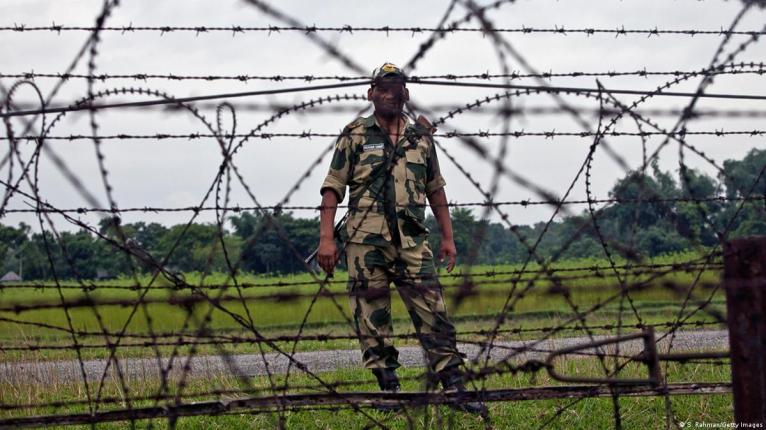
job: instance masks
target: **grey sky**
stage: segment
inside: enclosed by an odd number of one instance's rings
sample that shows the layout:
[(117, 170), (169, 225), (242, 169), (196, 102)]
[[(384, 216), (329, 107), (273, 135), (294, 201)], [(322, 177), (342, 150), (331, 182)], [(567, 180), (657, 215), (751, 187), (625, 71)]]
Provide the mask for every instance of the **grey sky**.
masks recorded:
[[(238, 34), (228, 32), (196, 35), (192, 33), (105, 33), (96, 59), (99, 73), (164, 73), (206, 75), (355, 75), (298, 32)], [(697, 70), (706, 67), (722, 37), (714, 35), (648, 37), (644, 35), (512, 34), (502, 35), (539, 71), (565, 72)], [(212, 139), (191, 141), (105, 141), (102, 148), (119, 207), (199, 205), (221, 162), (220, 150)], [(490, 11), (487, 15), (497, 27), (637, 28), (717, 30), (728, 26), (743, 4), (739, 1), (647, 0), (521, 0)], [(275, 138), (270, 141), (250, 140), (233, 160), (262, 205), (276, 204), (331, 142), (332, 138)], [(273, 2), (279, 9), (305, 23), (320, 26), (378, 26), (435, 27), (449, 1), (288, 1)], [(242, 26), (281, 25), (243, 1), (123, 1), (108, 20), (107, 25)], [(511, 140), (505, 166), (544, 188), (563, 195), (584, 159), (592, 139), (525, 137)], [(1, 33), (0, 73), (61, 73), (88, 35), (84, 32)], [(436, 45), (413, 73), (421, 75), (499, 73), (501, 69), (489, 36), (457, 32)], [(428, 34), (356, 32), (352, 35), (320, 31), (319, 36), (331, 42), (369, 71), (386, 60), (405, 65)], [(102, 1), (2, 1), (0, 25), (92, 25)], [(203, 125), (186, 114), (148, 110), (126, 109), (98, 113), (101, 134), (204, 133)], [(115, 80), (95, 84), (97, 89), (130, 86), (158, 89), (177, 97), (306, 85), (300, 81), (283, 82), (185, 81), (150, 80), (146, 82)], [(49, 143), (104, 206), (108, 206), (91, 141)], [(316, 113), (309, 111), (277, 121), (263, 132), (337, 132), (355, 116), (351, 113)], [(689, 142), (721, 164), (727, 158), (740, 158), (753, 147), (764, 148), (764, 137), (688, 138)], [(40, 169), (41, 192), (52, 205), (69, 208), (89, 206), (46, 158)], [(422, 105), (467, 103), (502, 91), (479, 89), (440, 88), (410, 84), (413, 100)], [(572, 119), (563, 115), (513, 117), (512, 129), (531, 131), (583, 131)], [(481, 202), (481, 196), (446, 157), (440, 158), (450, 201)], [(625, 172), (600, 149), (593, 160), (594, 196), (605, 198), (610, 187)], [(487, 189), (494, 171), (456, 139), (440, 140)], [(761, 75), (737, 75), (717, 78), (707, 92), (764, 94)], [(459, 115), (440, 131), (501, 131), (501, 121), (496, 115)], [(290, 201), (291, 205), (316, 205), (319, 201), (318, 189), (330, 159), (326, 157)], [(364, 94), (363, 87), (236, 100), (241, 102), (290, 104), (339, 93)], [(709, 119), (693, 121), (689, 130), (748, 130), (765, 128), (762, 120)], [(617, 77), (600, 79), (607, 88), (652, 90), (668, 77)], [(610, 144), (634, 169), (641, 164), (641, 143), (638, 138), (610, 137)], [(68, 114), (50, 135), (89, 134), (87, 113)], [(541, 220), (551, 212), (545, 207), (524, 208), (507, 206), (512, 222), (523, 224)], [(504, 178), (496, 200), (538, 199), (532, 191)], [(763, 101), (702, 100), (700, 109), (763, 109)], [(269, 117), (269, 112), (237, 111), (237, 132), (247, 132)], [(52, 104), (63, 105), (87, 93), (84, 80), (69, 81)], [(125, 221), (185, 222), (191, 214), (127, 214)], [(752, 10), (739, 25), (740, 30), (760, 30), (764, 20), (764, 10)], [(554, 106), (549, 95), (514, 97), (515, 106)], [(674, 143), (661, 152), (661, 167), (676, 171), (679, 149)], [(687, 99), (657, 98), (643, 105), (648, 108), (682, 108)], [(552, 85), (596, 87), (595, 78), (550, 79)], [(749, 47), (736, 61), (764, 61), (763, 43)], [(246, 207), (253, 205), (241, 185), (232, 183), (232, 201)], [(713, 167), (687, 151), (686, 163), (714, 175)], [(570, 96), (565, 99), (576, 106), (598, 108), (596, 100)], [(3, 223), (33, 222), (33, 217), (11, 214)], [(37, 84), (46, 95), (56, 80), (36, 79)], [(698, 78), (671, 88), (677, 91), (692, 91)], [(16, 101), (32, 101), (33, 91), (22, 88)], [(571, 198), (584, 198), (584, 181), (580, 179)], [(496, 154), (500, 138), (480, 140)], [(635, 131), (635, 123), (621, 120), (616, 130)], [(466, 9), (458, 4), (449, 21), (465, 16)], [(662, 126), (671, 127), (676, 118), (654, 117)], [(25, 199), (15, 197), (8, 207), (26, 208)], [(747, 38), (739, 35), (728, 45), (730, 50)], [(216, 112), (206, 109), (203, 113), (214, 123)], [(315, 211), (297, 211), (296, 216), (315, 216)], [(344, 106), (364, 107), (365, 102), (345, 102)], [(522, 71), (520, 64), (510, 60), (512, 70)], [(3, 77), (2, 82), (8, 88), (15, 81)], [(533, 80), (514, 80), (518, 84), (534, 84)], [(636, 96), (619, 96), (627, 104)], [(85, 73), (86, 60), (75, 71)], [(650, 139), (650, 150), (662, 139)], [(212, 212), (199, 219), (211, 222)], [(598, 121), (589, 115), (594, 130)], [(7, 178), (7, 166), (0, 175)]]

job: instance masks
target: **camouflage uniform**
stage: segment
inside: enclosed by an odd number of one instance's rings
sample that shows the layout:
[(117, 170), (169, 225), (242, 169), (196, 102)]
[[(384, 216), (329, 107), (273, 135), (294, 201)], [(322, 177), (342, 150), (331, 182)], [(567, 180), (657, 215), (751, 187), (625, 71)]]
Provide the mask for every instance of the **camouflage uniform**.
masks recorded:
[(410, 315), (422, 345), (426, 351), (431, 369), (436, 372), (462, 363), (462, 356), (455, 347), (455, 330), (447, 315), (440, 285), (436, 276), (432, 252), (427, 241), (428, 231), (424, 224), (426, 196), (446, 185), (439, 168), (433, 141), (424, 126), (406, 119), (398, 142), (394, 145), (372, 115), (354, 121), (347, 126), (337, 142), (330, 169), (321, 189), (332, 189), (342, 201), (349, 186), (349, 216), (343, 240), (349, 242), (346, 251), (349, 274), (350, 303), (361, 344), (365, 368), (399, 368), (398, 353), (391, 341), (392, 330), (389, 285), (393, 280)]

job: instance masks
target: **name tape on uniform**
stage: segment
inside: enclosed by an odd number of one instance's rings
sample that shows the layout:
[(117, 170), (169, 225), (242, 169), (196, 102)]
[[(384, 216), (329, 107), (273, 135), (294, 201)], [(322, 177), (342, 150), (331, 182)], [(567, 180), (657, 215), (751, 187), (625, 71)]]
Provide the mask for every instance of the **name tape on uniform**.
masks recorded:
[(363, 145), (362, 150), (364, 152), (379, 150), (385, 149), (384, 148), (384, 143), (371, 143)]

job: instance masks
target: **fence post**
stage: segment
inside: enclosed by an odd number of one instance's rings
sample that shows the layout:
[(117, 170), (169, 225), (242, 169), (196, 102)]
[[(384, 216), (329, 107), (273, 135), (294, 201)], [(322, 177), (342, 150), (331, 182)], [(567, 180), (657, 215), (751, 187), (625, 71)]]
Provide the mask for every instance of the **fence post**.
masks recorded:
[(764, 423), (766, 419), (766, 237), (760, 236), (732, 240), (724, 244), (724, 283), (726, 296), (732, 376), (735, 422), (740, 423)]

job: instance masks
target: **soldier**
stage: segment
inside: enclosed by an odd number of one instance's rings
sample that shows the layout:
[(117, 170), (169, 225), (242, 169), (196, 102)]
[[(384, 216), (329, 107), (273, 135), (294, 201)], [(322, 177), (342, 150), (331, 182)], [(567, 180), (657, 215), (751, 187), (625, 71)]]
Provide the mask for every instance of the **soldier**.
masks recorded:
[[(396, 65), (386, 63), (374, 71), (367, 97), (374, 105), (374, 115), (359, 118), (347, 125), (337, 141), (329, 172), (321, 187), (320, 240), (317, 256), (319, 266), (331, 275), (339, 255), (334, 236), (333, 222), (338, 203), (343, 200), (349, 186), (349, 216), (341, 238), (348, 242), (346, 251), (349, 279), (350, 308), (360, 340), (365, 367), (372, 370), (382, 390), (396, 393), (400, 387), (395, 371), (399, 367), (398, 352), (391, 341), (392, 329), (389, 284), (394, 283), (410, 315), (422, 346), (426, 352), (429, 367), (448, 392), (465, 390), (462, 370), (463, 356), (456, 348), (455, 329), (448, 316), (434, 266), (433, 255), (427, 240), (428, 231), (424, 224), (426, 198), (430, 204), (442, 234), (439, 261), (447, 260), (447, 271), (451, 273), (456, 261), (456, 252), (447, 200), (429, 124), (425, 120), (412, 122), (401, 112), (409, 97), (405, 76)], [(473, 413), (487, 413), (484, 405), (478, 402), (465, 402), (452, 406)]]

